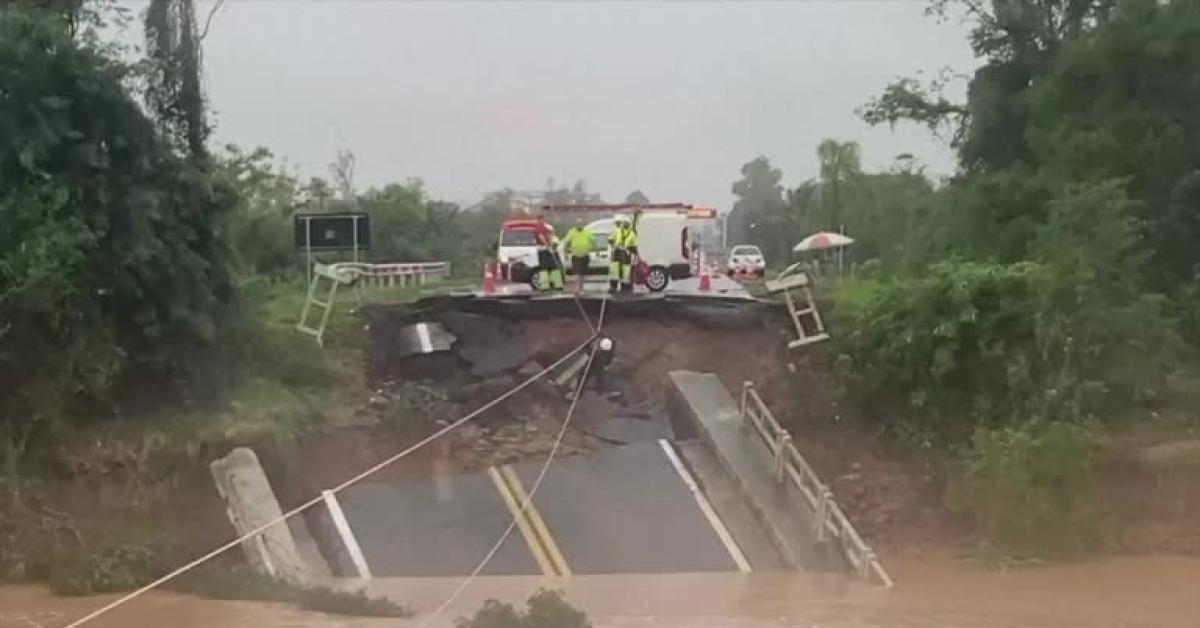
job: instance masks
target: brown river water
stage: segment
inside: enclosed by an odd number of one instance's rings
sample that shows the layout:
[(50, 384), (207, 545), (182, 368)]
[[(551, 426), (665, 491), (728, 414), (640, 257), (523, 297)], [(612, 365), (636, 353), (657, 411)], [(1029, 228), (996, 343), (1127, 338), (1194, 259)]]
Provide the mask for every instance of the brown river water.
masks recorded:
[[(487, 597), (517, 602), (540, 586), (564, 589), (572, 602), (587, 610), (596, 628), (686, 627), (705, 628), (763, 628), (781, 626), (836, 628), (1066, 628), (1125, 628), (1158, 627), (1200, 628), (1200, 558), (1161, 556), (1122, 557), (996, 572), (935, 555), (918, 558), (888, 558), (887, 565), (898, 585), (890, 592), (839, 577), (788, 573), (582, 576), (568, 582), (519, 577), (478, 579), (434, 626), (452, 626), (454, 619), (470, 613)], [(455, 579), (384, 579), (370, 585), (371, 593), (387, 594), (417, 610), (413, 620), (344, 618), (304, 612), (273, 604), (211, 601), (167, 593), (151, 593), (87, 625), (102, 628), (197, 628), (210, 626), (312, 628), (417, 627), (460, 581)], [(39, 586), (0, 586), (0, 628), (60, 628), (113, 597), (57, 598)]]

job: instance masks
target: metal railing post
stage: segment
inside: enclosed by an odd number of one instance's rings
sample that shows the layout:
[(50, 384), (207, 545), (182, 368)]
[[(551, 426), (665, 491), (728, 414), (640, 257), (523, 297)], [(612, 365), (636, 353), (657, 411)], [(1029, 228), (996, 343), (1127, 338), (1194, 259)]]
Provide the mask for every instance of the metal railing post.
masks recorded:
[(861, 555), (860, 576), (864, 578), (869, 578), (872, 569), (875, 562), (877, 562), (877, 557), (872, 549), (868, 547), (863, 551)]
[(791, 435), (784, 431), (779, 434), (775, 455), (775, 470), (776, 480), (781, 483), (784, 481), (785, 454), (787, 446), (791, 443)]
[(828, 502), (832, 497), (832, 493), (826, 486), (818, 485), (819, 493), (816, 516), (814, 524), (816, 528), (815, 532), (818, 540), (822, 542), (826, 539), (827, 529), (826, 523), (828, 518)]
[(753, 382), (749, 381), (743, 381), (739, 419), (739, 423), (744, 427), (746, 423), (745, 422), (747, 407), (748, 396), (753, 386)]

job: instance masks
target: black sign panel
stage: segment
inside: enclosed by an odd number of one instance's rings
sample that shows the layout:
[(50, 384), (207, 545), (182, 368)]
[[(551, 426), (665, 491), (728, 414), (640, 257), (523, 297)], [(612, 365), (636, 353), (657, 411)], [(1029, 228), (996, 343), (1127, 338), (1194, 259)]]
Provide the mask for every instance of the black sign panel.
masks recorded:
[(310, 249), (316, 251), (354, 250), (356, 246), (360, 250), (367, 250), (370, 246), (370, 228), (369, 215), (361, 211), (351, 213), (297, 213), (294, 218), (295, 244), (299, 250)]

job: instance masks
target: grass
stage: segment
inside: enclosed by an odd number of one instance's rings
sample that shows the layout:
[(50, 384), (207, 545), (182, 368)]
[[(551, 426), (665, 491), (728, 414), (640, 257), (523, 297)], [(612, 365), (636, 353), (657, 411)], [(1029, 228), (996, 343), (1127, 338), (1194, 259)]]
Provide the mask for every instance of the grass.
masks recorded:
[(248, 320), (232, 342), (244, 345), (234, 352), (242, 355), (222, 395), (207, 402), (182, 408), (175, 406), (154, 411), (147, 416), (137, 416), (112, 432), (141, 443), (147, 452), (170, 456), (183, 451), (190, 455), (203, 449), (202, 444), (251, 443), (267, 439), (290, 440), (313, 428), (335, 422), (341, 411), (360, 403), (365, 384), (362, 370), (365, 332), (357, 313), (360, 304), (401, 304), (471, 284), (467, 279), (377, 290), (360, 289), (361, 302), (350, 289), (339, 289), (326, 332), (324, 346), (318, 346), (312, 338), (294, 329), (307, 295), (302, 281), (274, 282), (259, 280), (248, 286)]

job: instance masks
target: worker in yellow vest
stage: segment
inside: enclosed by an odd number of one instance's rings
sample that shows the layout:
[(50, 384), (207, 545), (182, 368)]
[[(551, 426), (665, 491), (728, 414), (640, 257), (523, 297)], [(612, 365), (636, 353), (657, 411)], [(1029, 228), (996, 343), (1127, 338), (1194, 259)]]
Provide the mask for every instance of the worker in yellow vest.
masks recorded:
[(637, 252), (637, 236), (629, 216), (625, 215), (616, 215), (614, 219), (615, 228), (609, 236), (610, 259), (609, 274), (610, 293), (616, 293), (619, 287), (622, 292), (631, 292), (633, 288), (632, 279), (632, 269)]
[(571, 227), (563, 238), (565, 253), (564, 258), (569, 258), (575, 283), (575, 293), (579, 294), (583, 289), (584, 280), (589, 268), (590, 257), (593, 247), (594, 233), (584, 224), (580, 218), (576, 224)]

